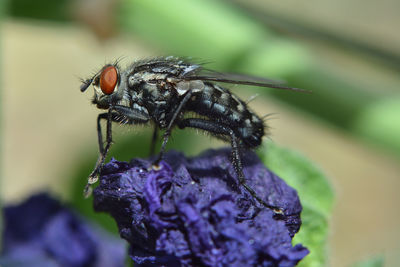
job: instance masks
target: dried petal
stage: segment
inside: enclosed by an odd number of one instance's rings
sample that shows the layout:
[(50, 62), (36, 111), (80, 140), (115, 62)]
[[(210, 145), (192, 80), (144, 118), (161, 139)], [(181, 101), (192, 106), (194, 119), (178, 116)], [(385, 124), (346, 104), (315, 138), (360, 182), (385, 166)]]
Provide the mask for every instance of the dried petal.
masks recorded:
[(267, 169), (253, 152), (246, 152), (243, 158), (245, 175), (248, 183), (267, 203), (282, 208), (282, 214), (277, 214), (261, 205), (239, 184), (230, 160), (230, 149), (209, 150), (196, 158), (185, 158), (182, 154), (175, 152), (167, 153), (160, 170), (152, 170), (150, 161), (134, 159), (129, 164), (113, 160), (105, 166), (99, 185), (94, 191), (94, 205), (96, 210), (110, 213), (116, 220), (122, 237), (131, 245), (130, 252), (132, 259), (139, 265), (192, 266), (272, 266), (278, 265), (293, 266), (308, 254), (308, 250), (299, 244), (295, 246), (291, 245), (292, 238), (301, 225), (300, 214), (302, 208), (295, 190), (291, 188), (282, 180)]

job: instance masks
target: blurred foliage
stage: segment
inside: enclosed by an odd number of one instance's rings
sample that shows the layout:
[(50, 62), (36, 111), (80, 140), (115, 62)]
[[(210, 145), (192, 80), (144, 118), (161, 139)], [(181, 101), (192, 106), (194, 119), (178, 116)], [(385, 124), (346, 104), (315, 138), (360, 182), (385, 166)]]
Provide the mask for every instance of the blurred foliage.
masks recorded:
[[(119, 23), (124, 30), (138, 35), (155, 47), (160, 48), (166, 52), (181, 56), (197, 58), (214, 63), (213, 66), (224, 69), (228, 69), (235, 65), (250, 51), (257, 47), (259, 41), (263, 40), (263, 32), (256, 26), (258, 25), (250, 20), (242, 20), (243, 15), (220, 1), (190, 1), (170, 0), (168, 1), (156, 0), (154, 1), (121, 1), (121, 5), (119, 9)], [(244, 34), (258, 38), (243, 38)], [(208, 28), (207, 25), (214, 25)]]
[(355, 264), (350, 267), (381, 267), (385, 266), (384, 264), (384, 260), (382, 256), (379, 256), (372, 258), (362, 261), (358, 262)]
[(399, 136), (400, 130), (400, 94), (399, 96), (391, 98), (377, 100), (362, 112), (355, 120), (353, 125), (354, 129), (353, 130), (361, 136), (370, 140), (376, 144), (384, 146), (395, 153), (400, 157), (400, 140)]
[(319, 266), (323, 266), (327, 264), (327, 241), (329, 230), (329, 224), (334, 202), (334, 194), (331, 186), (320, 170), (316, 167), (308, 160), (299, 154), (287, 149), (281, 148), (269, 141), (260, 149), (259, 154), (266, 166), (284, 180), (291, 186), (297, 190), (303, 207), (302, 218), (302, 225), (299, 232), (293, 240), (294, 244), (301, 243), (309, 249), (310, 253), (304, 260), (300, 262), (299, 266), (315, 267)]
[[(267, 8), (259, 9), (258, 10), (257, 5), (252, 5), (243, 0), (232, 0), (231, 2), (244, 13), (248, 14), (255, 21), (263, 25), (267, 28), (279, 33), (304, 38), (318, 43), (322, 43), (326, 46), (331, 47), (333, 46), (343, 51), (350, 52), (355, 55), (359, 55), (373, 61), (383, 67), (391, 68), (396, 70), (400, 70), (400, 54), (395, 51), (385, 50), (382, 49), (382, 44), (375, 41), (367, 43), (360, 41), (355, 38), (350, 37), (336, 33), (332, 33), (332, 29), (324, 29), (317, 23), (309, 23), (311, 22), (292, 18), (284, 14), (276, 14)], [(341, 5), (338, 1), (336, 5)], [(367, 5), (371, 3), (368, 1)]]
[(68, 12), (69, 8), (69, 4), (73, 1), (69, 0), (15, 0), (11, 0), (9, 5), (9, 9), (8, 11), (11, 16), (22, 18), (37, 19), (57, 21), (63, 22), (70, 20)]

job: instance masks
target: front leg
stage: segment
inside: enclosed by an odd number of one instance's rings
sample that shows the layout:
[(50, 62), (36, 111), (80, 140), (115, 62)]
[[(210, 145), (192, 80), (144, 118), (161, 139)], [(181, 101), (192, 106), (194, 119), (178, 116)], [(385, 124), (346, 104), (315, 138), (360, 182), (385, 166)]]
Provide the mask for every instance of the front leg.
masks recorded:
[[(92, 191), (91, 185), (97, 182), (106, 157), (111, 146), (112, 142), (112, 123), (113, 115), (111, 107), (108, 112), (99, 114), (97, 120), (97, 130), (98, 138), (99, 152), (99, 156), (93, 171), (91, 173), (88, 178), (88, 181), (85, 187), (84, 191), (84, 195), (86, 198), (90, 196)], [(102, 134), (101, 123), (102, 118), (107, 121), (106, 132), (106, 146), (104, 147)]]
[[(109, 151), (111, 147), (112, 141), (112, 122), (118, 122), (121, 117), (126, 118), (128, 124), (140, 123), (144, 123), (148, 122), (150, 118), (148, 115), (148, 113), (143, 110), (130, 108), (123, 106), (113, 106), (109, 108), (108, 112), (99, 114), (97, 121), (97, 129), (99, 149), (100, 153), (94, 169), (89, 176), (87, 185), (85, 187), (84, 192), (84, 196), (87, 197), (91, 195), (92, 190), (91, 185), (97, 182), (102, 169), (104, 165), (105, 160)], [(106, 144), (104, 148), (103, 139), (101, 126), (101, 122), (104, 118), (107, 122), (106, 131)]]
[[(99, 115), (97, 122), (98, 139), (99, 147), (100, 154), (99, 155), (98, 160), (92, 173), (89, 175), (88, 184), (93, 184), (97, 182), (101, 169), (104, 164), (105, 159), (111, 146), (112, 142), (112, 116), (113, 114), (111, 109), (110, 108), (109, 112), (105, 113)], [(101, 126), (101, 119), (106, 119), (107, 123), (106, 128), (106, 145), (104, 149), (103, 145), (103, 142)]]

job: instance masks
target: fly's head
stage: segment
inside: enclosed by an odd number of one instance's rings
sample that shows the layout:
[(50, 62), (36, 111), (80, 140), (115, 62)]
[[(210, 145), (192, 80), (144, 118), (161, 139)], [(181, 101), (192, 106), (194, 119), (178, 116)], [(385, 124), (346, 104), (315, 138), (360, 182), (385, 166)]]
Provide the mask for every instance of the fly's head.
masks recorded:
[(81, 92), (84, 92), (91, 85), (93, 85), (94, 91), (94, 95), (92, 103), (97, 105), (98, 108), (103, 109), (108, 109), (112, 103), (115, 103), (121, 99), (123, 94), (123, 89), (121, 83), (121, 77), (120, 73), (119, 68), (116, 64), (107, 64), (98, 72), (92, 77), (88, 79), (82, 81), (82, 84), (80, 88)]

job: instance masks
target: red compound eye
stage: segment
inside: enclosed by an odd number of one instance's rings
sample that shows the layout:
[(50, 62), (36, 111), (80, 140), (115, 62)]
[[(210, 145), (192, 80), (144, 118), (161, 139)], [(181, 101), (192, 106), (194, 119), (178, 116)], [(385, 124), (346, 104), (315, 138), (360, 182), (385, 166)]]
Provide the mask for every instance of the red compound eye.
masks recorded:
[(111, 94), (113, 93), (118, 80), (118, 75), (115, 66), (107, 66), (102, 72), (100, 76), (100, 87), (103, 93), (107, 95)]

